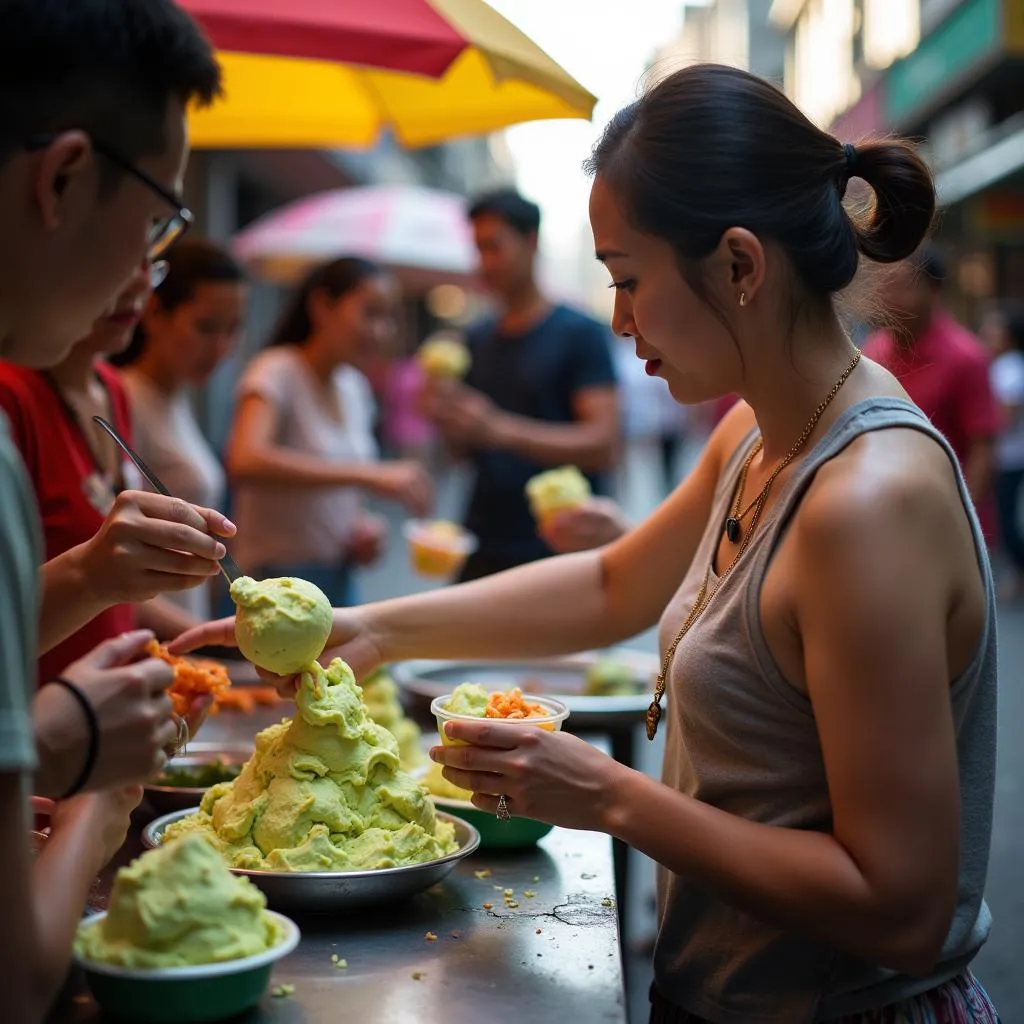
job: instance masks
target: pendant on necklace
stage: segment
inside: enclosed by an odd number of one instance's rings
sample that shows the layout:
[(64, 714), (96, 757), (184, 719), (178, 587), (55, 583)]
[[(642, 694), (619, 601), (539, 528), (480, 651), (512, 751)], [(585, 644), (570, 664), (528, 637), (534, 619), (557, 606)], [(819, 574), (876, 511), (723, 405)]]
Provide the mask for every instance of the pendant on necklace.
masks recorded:
[(736, 516), (729, 516), (725, 523), (725, 534), (727, 538), (731, 543), (736, 544), (740, 540), (741, 534), (741, 522)]
[(656, 700), (651, 702), (646, 715), (646, 731), (648, 740), (652, 742), (655, 737), (662, 714), (662, 709)]

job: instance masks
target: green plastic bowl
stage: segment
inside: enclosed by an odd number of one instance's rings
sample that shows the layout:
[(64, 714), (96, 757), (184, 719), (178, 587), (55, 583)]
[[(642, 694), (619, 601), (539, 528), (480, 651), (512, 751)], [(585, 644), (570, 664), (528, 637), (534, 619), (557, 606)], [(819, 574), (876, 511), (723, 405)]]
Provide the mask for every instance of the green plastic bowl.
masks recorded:
[[(105, 1013), (120, 1019), (147, 1024), (200, 1024), (230, 1019), (255, 1006), (266, 992), (275, 962), (292, 952), (298, 944), (301, 935), (297, 925), (288, 918), (271, 911), (267, 911), (284, 930), (285, 937), (277, 946), (261, 954), (227, 962), (194, 966), (157, 969), (133, 969), (93, 962), (75, 955), (75, 962), (83, 971), (92, 994)], [(82, 928), (96, 927), (107, 915), (101, 913), (83, 924)]]
[(518, 849), (534, 845), (552, 830), (553, 825), (515, 816), (504, 822), (498, 820), (494, 814), (480, 810), (471, 803), (432, 795), (433, 801), (439, 809), (462, 819), (477, 829), (481, 838), (480, 847), (492, 849)]

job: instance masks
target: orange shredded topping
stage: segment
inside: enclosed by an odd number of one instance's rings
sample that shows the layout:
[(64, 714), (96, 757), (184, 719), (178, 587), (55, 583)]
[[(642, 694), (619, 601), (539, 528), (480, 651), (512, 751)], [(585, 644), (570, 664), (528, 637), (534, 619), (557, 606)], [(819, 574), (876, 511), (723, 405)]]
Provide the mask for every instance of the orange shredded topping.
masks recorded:
[(207, 660), (195, 660), (169, 654), (165, 646), (152, 640), (147, 646), (147, 653), (162, 660), (174, 669), (174, 680), (168, 691), (175, 713), (181, 716), (186, 715), (196, 697), (208, 693), (213, 696), (214, 703), (210, 713), (215, 713), (223, 695), (232, 684), (226, 670), (220, 663)]
[(496, 692), (491, 694), (485, 712), (487, 718), (518, 720), (550, 716), (551, 712), (539, 704), (529, 702), (525, 700), (521, 689), (517, 687), (506, 693)]

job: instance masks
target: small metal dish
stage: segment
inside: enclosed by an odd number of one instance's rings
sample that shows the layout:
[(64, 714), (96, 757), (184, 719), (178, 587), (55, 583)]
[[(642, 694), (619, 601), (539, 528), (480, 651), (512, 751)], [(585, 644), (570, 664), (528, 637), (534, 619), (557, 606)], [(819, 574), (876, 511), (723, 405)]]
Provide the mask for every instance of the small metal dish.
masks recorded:
[[(193, 768), (220, 762), (240, 767), (251, 757), (254, 748), (250, 745), (231, 745), (212, 743), (191, 742), (186, 752), (168, 761), (165, 771), (176, 768)], [(152, 783), (145, 786), (145, 797), (151, 809), (158, 814), (165, 814), (183, 809), (196, 807), (209, 787), (182, 787)]]
[[(247, 877), (263, 891), (270, 907), (285, 913), (303, 913), (308, 914), (341, 912), (386, 905), (402, 901), (426, 890), (449, 875), (461, 860), (473, 854), (480, 846), (480, 836), (475, 827), (458, 817), (438, 812), (438, 820), (453, 823), (459, 850), (447, 856), (421, 864), (367, 871), (341, 872), (290, 872), (231, 869), (233, 873)], [(142, 843), (152, 849), (160, 845), (164, 831), (170, 824), (198, 811), (197, 806), (155, 819), (142, 832)]]

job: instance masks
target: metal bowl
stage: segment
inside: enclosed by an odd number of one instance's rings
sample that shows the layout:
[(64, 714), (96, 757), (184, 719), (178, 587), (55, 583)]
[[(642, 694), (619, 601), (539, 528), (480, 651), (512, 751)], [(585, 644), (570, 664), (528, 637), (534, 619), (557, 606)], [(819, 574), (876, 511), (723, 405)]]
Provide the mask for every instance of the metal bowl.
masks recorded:
[[(659, 665), (654, 655), (628, 648), (615, 648), (604, 651), (588, 652), (565, 658), (507, 662), (439, 661), (412, 661), (396, 664), (390, 670), (393, 678), (415, 701), (421, 711), (429, 709), (430, 701), (451, 691), (462, 682), (479, 683), (489, 690), (507, 690), (518, 686), (526, 694), (556, 697), (570, 709), (570, 719), (566, 726), (574, 732), (640, 723), (646, 715)], [(606, 696), (590, 696), (585, 694), (587, 672), (595, 663), (605, 660), (617, 662), (632, 670), (637, 684), (637, 694)]]
[[(475, 828), (458, 817), (438, 812), (438, 820), (453, 823), (460, 849), (453, 854), (421, 864), (367, 871), (339, 872), (290, 872), (231, 869), (233, 873), (247, 877), (263, 891), (270, 907), (282, 912), (305, 913), (326, 913), (381, 906), (402, 901), (424, 891), (445, 878), (461, 860), (473, 854), (480, 845), (480, 836)], [(155, 819), (142, 832), (142, 843), (152, 849), (160, 845), (164, 831), (170, 824), (198, 811), (197, 806)]]
[[(252, 756), (254, 746), (241, 744), (232, 745), (213, 743), (192, 742), (185, 753), (169, 761), (166, 770), (177, 767), (197, 767), (219, 761), (241, 766)], [(145, 797), (152, 810), (159, 814), (163, 814), (194, 807), (200, 802), (208, 787), (183, 787), (148, 784), (145, 788)]]

